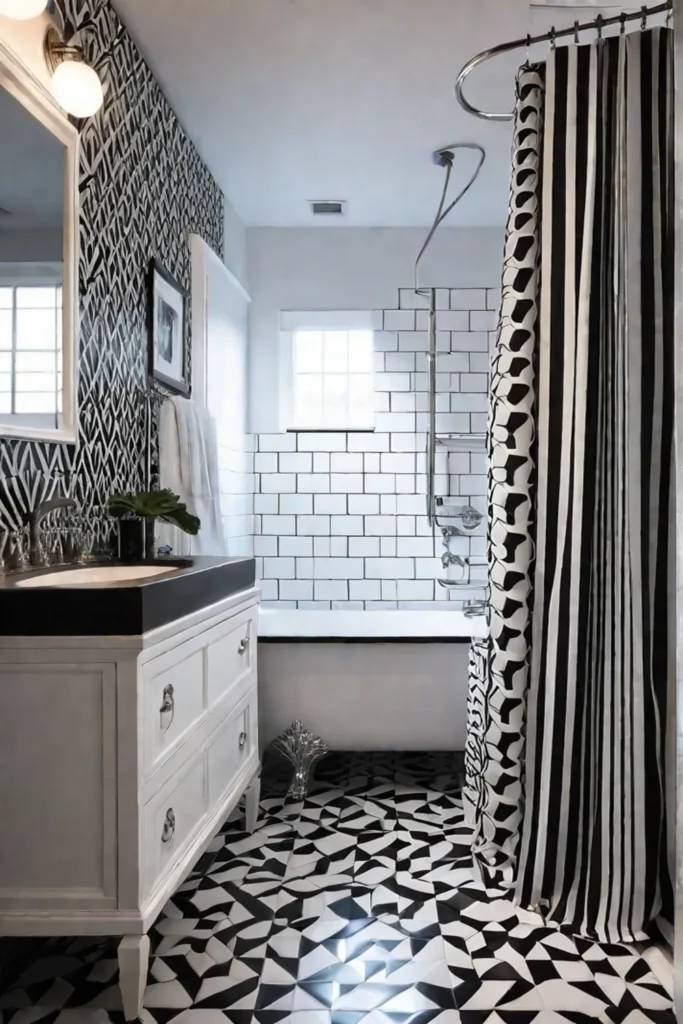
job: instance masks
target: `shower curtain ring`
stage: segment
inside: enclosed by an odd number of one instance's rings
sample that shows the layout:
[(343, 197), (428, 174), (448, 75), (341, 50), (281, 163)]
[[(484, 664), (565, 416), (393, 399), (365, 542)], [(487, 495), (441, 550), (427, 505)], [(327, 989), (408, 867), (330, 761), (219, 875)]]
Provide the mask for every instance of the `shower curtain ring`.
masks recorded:
[(599, 14), (596, 18), (597, 37), (599, 41), (602, 41), (603, 35), (603, 16)]
[(550, 30), (550, 42), (551, 50), (555, 51), (556, 47), (556, 30), (554, 24)]
[(647, 21), (648, 13), (647, 8), (644, 4), (641, 8), (641, 31), (645, 33), (647, 26)]
[(627, 17), (625, 13), (620, 14), (620, 34), (623, 35), (625, 34), (626, 24)]
[(574, 22), (574, 44), (578, 46), (579, 44), (579, 22), (578, 20)]
[(528, 33), (526, 39), (526, 63), (527, 67), (530, 66), (530, 55), (531, 39), (531, 35), (532, 34)]

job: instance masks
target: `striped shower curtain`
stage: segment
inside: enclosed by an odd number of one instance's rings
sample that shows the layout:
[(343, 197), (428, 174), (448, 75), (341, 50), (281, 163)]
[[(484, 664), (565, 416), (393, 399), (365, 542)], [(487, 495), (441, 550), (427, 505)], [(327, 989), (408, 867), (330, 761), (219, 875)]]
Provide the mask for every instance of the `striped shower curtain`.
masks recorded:
[[(534, 427), (524, 479), (530, 481), (527, 541), (535, 543), (535, 561), (524, 544), (519, 565), (518, 487), (509, 488), (513, 507), (499, 515), (506, 496), (495, 476), (510, 447), (509, 404), (492, 395), (489, 496), (499, 495), (488, 516), (492, 630), (489, 645), (488, 701), (501, 704), (501, 686), (522, 702), (517, 747), (521, 756), (511, 771), (513, 806), (495, 806), (501, 772), (487, 769), (480, 804), (495, 822), (521, 821), (499, 851), (486, 842), (486, 816), (475, 815), (475, 858), (484, 877), (509, 885), (517, 902), (582, 935), (608, 941), (641, 939), (671, 896), (666, 854), (664, 742), (669, 663), (668, 609), (670, 561), (669, 532), (673, 416), (673, 311), (672, 37), (665, 28), (553, 51), (545, 66), (522, 70), (517, 86), (521, 97), (532, 83), (543, 125), (540, 135), (540, 174), (528, 176), (539, 207), (535, 230), (541, 265), (529, 320), (533, 323), (533, 398), (529, 404)], [(518, 590), (528, 583), (528, 598), (514, 599), (495, 583), (502, 552), (506, 571), (516, 573)], [(505, 291), (496, 357), (500, 361), (506, 341)], [(508, 229), (508, 251), (517, 229), (512, 209)], [(530, 257), (526, 271), (533, 278), (536, 264)]]

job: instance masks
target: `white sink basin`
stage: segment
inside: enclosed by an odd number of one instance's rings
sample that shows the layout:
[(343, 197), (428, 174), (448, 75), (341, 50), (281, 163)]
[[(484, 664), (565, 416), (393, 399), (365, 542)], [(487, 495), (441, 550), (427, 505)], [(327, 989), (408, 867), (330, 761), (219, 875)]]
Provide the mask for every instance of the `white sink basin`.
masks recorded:
[(156, 565), (144, 566), (95, 566), (70, 570), (47, 572), (41, 575), (17, 581), (14, 586), (23, 588), (72, 586), (96, 584), (105, 584), (153, 577), (178, 571), (179, 566), (170, 566)]

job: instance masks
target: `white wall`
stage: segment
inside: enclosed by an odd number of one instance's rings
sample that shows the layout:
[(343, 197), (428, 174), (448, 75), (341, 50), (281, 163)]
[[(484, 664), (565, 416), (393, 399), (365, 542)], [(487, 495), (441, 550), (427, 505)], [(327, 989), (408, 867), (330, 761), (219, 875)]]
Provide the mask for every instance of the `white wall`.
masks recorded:
[(253, 468), (252, 440), (246, 431), (247, 413), (247, 323), (248, 295), (232, 273), (228, 271), (208, 245), (198, 235), (191, 235), (193, 332), (193, 390), (195, 397), (206, 404), (215, 425), (219, 493), (216, 497), (218, 501), (226, 553), (231, 556), (253, 555)]
[[(375, 430), (366, 432), (293, 432), (256, 434), (254, 462), (254, 547), (264, 606), (286, 610), (317, 611), (456, 610), (464, 602), (483, 598), (484, 518), (475, 529), (448, 538), (437, 528), (435, 540), (426, 515), (426, 442), (429, 406), (427, 365), (428, 317), (425, 298), (408, 289), (398, 289), (394, 309), (375, 311)], [(462, 451), (439, 450), (436, 459), (435, 493), (458, 507), (472, 506), (485, 516), (487, 477), (483, 441), (487, 424), (490, 335), (496, 324), (501, 289), (483, 287), (462, 289), (436, 288), (436, 432), (462, 434)], [(463, 565), (441, 565), (446, 546), (452, 555), (470, 559), (468, 572)], [(439, 579), (447, 579), (458, 587), (440, 587)]]
[[(250, 431), (272, 433), (279, 431), (278, 400), (279, 374), (279, 316), (281, 310), (354, 309), (390, 309), (396, 306), (397, 289), (412, 285), (414, 262), (427, 233), (423, 229), (401, 228), (254, 228), (247, 231), (247, 270), (252, 304), (250, 315)], [(504, 228), (445, 228), (437, 233), (420, 267), (420, 281), (434, 287), (462, 288), (495, 286), (501, 277)]]
[(229, 200), (224, 196), (225, 209), (224, 220), (224, 263), (241, 284), (248, 290), (247, 259), (246, 245), (247, 241), (247, 230)]

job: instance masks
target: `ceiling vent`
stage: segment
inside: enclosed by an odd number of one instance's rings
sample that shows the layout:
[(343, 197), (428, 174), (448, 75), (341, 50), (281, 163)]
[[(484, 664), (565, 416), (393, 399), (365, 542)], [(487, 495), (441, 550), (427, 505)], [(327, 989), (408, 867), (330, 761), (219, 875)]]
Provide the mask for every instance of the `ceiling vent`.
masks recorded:
[(326, 215), (339, 216), (344, 216), (346, 204), (344, 201), (328, 200), (318, 200), (310, 202), (311, 211), (314, 216)]

